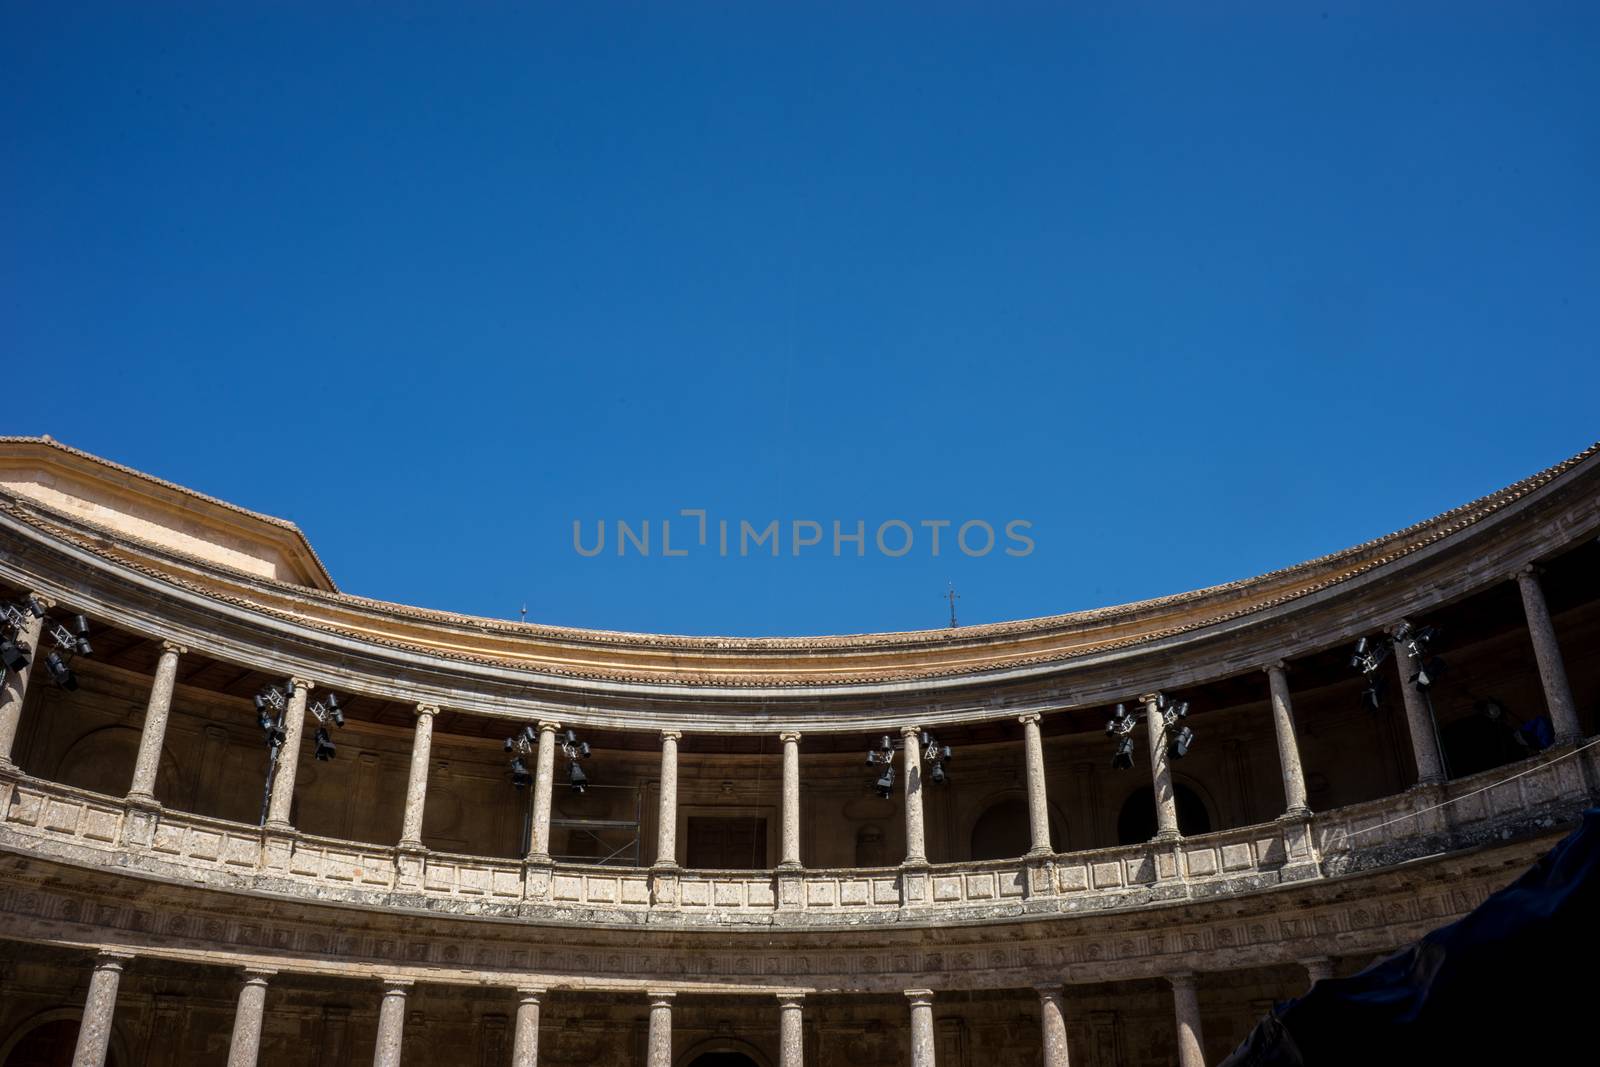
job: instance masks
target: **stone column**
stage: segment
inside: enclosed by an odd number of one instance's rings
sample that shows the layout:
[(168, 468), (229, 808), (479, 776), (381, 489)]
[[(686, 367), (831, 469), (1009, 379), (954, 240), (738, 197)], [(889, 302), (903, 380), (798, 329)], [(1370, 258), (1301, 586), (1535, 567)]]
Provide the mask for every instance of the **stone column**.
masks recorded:
[(423, 827), (434, 718), (440, 710), (437, 706), (418, 703), (415, 708), (416, 721), (401, 836), (399, 846), (403, 849), (420, 850), (424, 848), (421, 836)]
[(661, 732), (662, 746), (658, 824), (658, 839), (657, 854), (654, 866), (660, 868), (676, 868), (678, 864), (676, 856), (677, 788), (677, 743), (682, 735), (679, 731), (665, 730)]
[(1154, 794), (1158, 828), (1155, 841), (1175, 841), (1180, 836), (1165, 733), (1165, 724), (1156, 694), (1145, 694), (1138, 699), (1145, 705), (1147, 731), (1151, 757)]
[(1572, 743), (1580, 739), (1582, 734), (1559, 645), (1536, 569), (1530, 566), (1523, 569), (1516, 577), (1551, 720), (1556, 744)]
[(1052, 854), (1044, 762), (1038, 712), (1018, 716), (1024, 728), (1025, 770), (1030, 828), (1030, 856), (1044, 856)]
[(778, 998), (780, 1014), (780, 1067), (804, 1067), (803, 1042), (803, 994), (780, 994)]
[(672, 1001), (675, 994), (668, 992), (649, 992), (650, 1008), (648, 1032), (646, 1067), (672, 1067)]
[(156, 803), (154, 792), (175, 683), (179, 657), (188, 649), (169, 641), (163, 641), (148, 702), (131, 786), (128, 795), (129, 800), (152, 805)]
[(936, 1058), (932, 1006), (933, 992), (928, 989), (915, 989), (904, 992), (910, 1003), (911, 1019), (911, 1067), (935, 1067)]
[[(14, 771), (13, 748), (29, 679), (44, 653), (41, 647), (44, 619), (36, 618), (29, 613), (17, 637), (29, 646), (29, 665), (16, 672), (0, 666), (0, 671), (4, 676), (0, 686), (0, 770)], [(46, 610), (54, 606), (48, 598), (33, 594)]]
[(783, 747), (782, 772), (782, 808), (781, 867), (794, 869), (802, 867), (800, 849), (800, 805), (799, 732), (781, 732), (780, 737)]
[(277, 971), (269, 969), (247, 968), (243, 970), (244, 982), (240, 990), (227, 1063), (227, 1067), (255, 1067), (258, 1059), (268, 981)]
[(1334, 973), (1332, 960), (1327, 957), (1314, 957), (1299, 961), (1307, 972), (1309, 981), (1312, 986), (1321, 981), (1332, 978)]
[(1192, 973), (1181, 973), (1168, 976), (1174, 992), (1179, 1067), (1205, 1067), (1203, 1052), (1203, 1040), (1196, 988), (1196, 976)]
[(131, 954), (106, 950), (97, 954), (83, 1012), (72, 1067), (104, 1067), (112, 1033), (113, 1019), (120, 977), (125, 965), (134, 958)]
[(1286, 803), (1285, 814), (1292, 817), (1309, 817), (1305, 782), (1294, 724), (1285, 663), (1279, 661), (1265, 668), (1269, 680), (1270, 700)]
[(921, 728), (914, 726), (902, 727), (903, 747), (903, 763), (906, 853), (903, 863), (907, 865), (925, 865), (927, 861), (925, 839), (922, 784), (921, 779), (921, 753), (918, 739)]
[(1069, 1053), (1062, 995), (1059, 987), (1049, 986), (1037, 988), (1041, 1006), (1042, 1048), (1042, 1067), (1069, 1067)]
[(290, 815), (309, 690), (314, 683), (300, 678), (291, 678), (289, 702), (284, 718), (285, 741), (280, 750), (268, 811), (267, 828), (284, 832), (293, 831)]
[(519, 989), (519, 1001), (515, 1021), (512, 1067), (537, 1067), (541, 1000), (545, 990), (534, 988)]
[(539, 740), (535, 773), (532, 822), (528, 860), (537, 863), (550, 863), (550, 823), (554, 781), (555, 752), (557, 747), (556, 735), (561, 726), (555, 721), (539, 721)]
[(1396, 643), (1393, 658), (1396, 666), (1417, 773), (1417, 785), (1432, 785), (1442, 783), (1445, 779), (1432, 712), (1424, 695), (1410, 680), (1418, 668), (1408, 649)]
[(400, 1067), (408, 990), (414, 984), (410, 979), (385, 980), (378, 1021), (373, 1067)]

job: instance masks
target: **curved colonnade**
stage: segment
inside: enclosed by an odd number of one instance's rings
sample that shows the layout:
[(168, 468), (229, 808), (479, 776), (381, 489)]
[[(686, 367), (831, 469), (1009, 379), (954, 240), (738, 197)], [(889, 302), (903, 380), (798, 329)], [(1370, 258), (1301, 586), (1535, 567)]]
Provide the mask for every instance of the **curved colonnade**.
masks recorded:
[[(7, 439), (0, 476), (0, 583), (58, 616), (86, 614), (124, 658), (74, 660), (90, 696), (145, 687), (128, 780), (72, 784), (35, 771), (17, 739), (45, 758), (58, 744), (36, 720), (77, 716), (34, 668), (8, 672), (0, 712), (0, 934), (92, 962), (73, 1062), (113, 1061), (118, 983), (141, 968), (223, 967), (240, 976), (225, 1062), (256, 1063), (274, 991), (284, 982), (362, 984), (371, 991), (373, 1063), (401, 1063), (419, 988), (501, 989), (509, 1000), (494, 1047), (515, 1063), (564, 1062), (551, 998), (587, 995), (637, 1005), (637, 1053), (652, 1067), (733, 1052), (794, 1067), (881, 1046), (921, 1067), (972, 1056), (977, 1039), (939, 1014), (944, 1005), (1023, 991), (1033, 1033), (1007, 1039), (1051, 1064), (1142, 1062), (1126, 1033), (1075, 1016), (1076, 990), (1157, 981), (1170, 993), (1169, 1034), (1156, 1044), (1188, 1067), (1205, 1061), (1200, 993), (1215, 974), (1288, 966), (1315, 980), (1341, 959), (1348, 970), (1466, 912), (1535, 858), (1595, 795), (1594, 670), (1561, 646), (1600, 628), (1586, 581), (1600, 552), (1600, 456), (1594, 449), (1487, 498), (1363, 546), (1248, 581), (1124, 607), (961, 630), (816, 639), (681, 638), (561, 630), (426, 612), (340, 595), (292, 528), (39, 439)], [(1519, 640), (1551, 736), (1538, 751), (1463, 774), (1434, 705), (1403, 642), (1383, 667), (1397, 786), (1356, 793), (1325, 783), (1348, 759), (1321, 758), (1308, 784), (1297, 699), (1362, 637), (1435, 616), (1453, 617), (1486, 663)], [(249, 724), (248, 688), (277, 678), (289, 696), (284, 759), (256, 823), (173, 805), (168, 720), (203, 699)], [(331, 690), (345, 696), (355, 727), (409, 748), (401, 788), (382, 792), (399, 828), (390, 845), (307, 831), (295, 781), (319, 773), (301, 741), (308, 701)], [(444, 748), (479, 749), (526, 725), (537, 739), (524, 820), (509, 856), (457, 851), (429, 840), (430, 797)], [(616, 763), (646, 764), (653, 863), (584, 862), (556, 852), (567, 728), (610, 740)], [(777, 834), (742, 870), (689, 863), (697, 821), (679, 810), (680, 758), (719, 774), (765, 774)], [(975, 821), (922, 777), (921, 731), (962, 738), (954, 768), (969, 756), (1001, 794), (1025, 800), (1027, 846), (1006, 859), (975, 858), (958, 835), (929, 833), (929, 822)], [(818, 862), (831, 826), (861, 807), (846, 797), (840, 818), (801, 802), (851, 765), (877, 734), (905, 738), (896, 759), (894, 857), (856, 846), (856, 865)], [(1153, 837), (1113, 844), (1085, 832), (1073, 788), (1111, 748), (1099, 728), (1111, 704), (1130, 703), (1145, 737), (1137, 770), (1156, 823)], [(1233, 755), (1187, 781), (1207, 796), (1235, 795), (1228, 826), (1204, 833), (1181, 828), (1163, 695), (1181, 692), (1197, 705), (1188, 723)], [(754, 1042), (716, 1031), (687, 1046), (673, 1019), (701, 998), (768, 998), (771, 1033)], [(840, 1004), (902, 1001), (894, 1033)], [(833, 1039), (811, 1005), (860, 1027)], [(1317, 712), (1310, 732), (1337, 736), (1346, 720)], [(1276, 800), (1257, 788), (1267, 751)], [(21, 635), (42, 655), (42, 620)], [(1232, 739), (1246, 719), (1256, 748)], [(1239, 701), (1227, 716), (1199, 705)]]

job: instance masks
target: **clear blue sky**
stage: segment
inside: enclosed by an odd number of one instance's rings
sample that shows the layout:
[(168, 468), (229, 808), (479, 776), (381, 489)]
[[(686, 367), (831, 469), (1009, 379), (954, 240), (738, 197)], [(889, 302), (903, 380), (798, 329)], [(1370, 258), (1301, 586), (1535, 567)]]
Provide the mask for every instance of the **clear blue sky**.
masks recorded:
[[(1466, 501), (1576, 452), (1600, 436), (1600, 8), (1593, 4), (1256, 5), (1200, 15), (1189, 5), (746, 5), (350, 6), (5, 4), (0, 17), (0, 348), (6, 355), (4, 432), (40, 433), (301, 525), (346, 591), (429, 606), (587, 627), (696, 633), (783, 634), (939, 627), (953, 580), (963, 624), (1075, 610), (1227, 581), (1339, 549)], [(779, 557), (577, 555), (570, 524), (668, 519), (687, 506), (736, 520), (822, 521), (823, 546)], [(898, 560), (877, 553), (871, 530), (891, 518), (1032, 522), (1031, 556), (929, 554), (925, 537)], [(831, 556), (832, 519), (868, 526), (867, 556)]]

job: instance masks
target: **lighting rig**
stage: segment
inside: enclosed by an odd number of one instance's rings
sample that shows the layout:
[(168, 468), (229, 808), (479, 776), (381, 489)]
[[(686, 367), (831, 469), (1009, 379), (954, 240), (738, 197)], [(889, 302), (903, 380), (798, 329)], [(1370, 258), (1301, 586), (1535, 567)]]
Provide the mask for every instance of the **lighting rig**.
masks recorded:
[[(1155, 696), (1157, 709), (1162, 719), (1162, 736), (1166, 743), (1169, 758), (1175, 760), (1185, 758), (1197, 737), (1184, 721), (1189, 713), (1188, 701), (1168, 701), (1163, 693)], [(1129, 713), (1125, 705), (1119, 702), (1115, 707), (1105, 726), (1105, 733), (1116, 740), (1111, 764), (1114, 770), (1128, 770), (1133, 768), (1134, 743), (1132, 735), (1138, 724), (1138, 717)]]
[[(268, 749), (268, 764), (260, 822), (264, 824), (269, 810), (272, 791), (283, 748), (287, 738), (286, 719), (291, 700), (292, 684), (269, 683), (253, 697), (259, 721)], [(314, 759), (327, 762), (335, 757), (336, 749), (327, 726), (343, 727), (345, 718), (339, 695), (329, 692), (309, 704), (307, 709), (317, 720), (319, 725), (315, 732)]]
[[(906, 740), (897, 741), (889, 735), (881, 735), (877, 746), (867, 752), (867, 766), (872, 767), (883, 767), (882, 771), (872, 786), (881, 798), (888, 799), (893, 793), (896, 778), (894, 764), (895, 750), (905, 748)], [(922, 761), (928, 765), (928, 778), (933, 784), (942, 785), (949, 780), (944, 765), (952, 756), (952, 748), (947, 745), (941, 745), (931, 733), (922, 730), (916, 742), (916, 750)]]
[(1433, 625), (1414, 626), (1408, 621), (1402, 621), (1390, 635), (1380, 635), (1374, 638), (1363, 637), (1358, 640), (1350, 661), (1352, 669), (1360, 671), (1367, 679), (1367, 685), (1362, 694), (1363, 705), (1370, 711), (1380, 711), (1384, 678), (1376, 672), (1397, 647), (1403, 647), (1411, 656), (1417, 668), (1408, 680), (1425, 693), (1442, 674), (1446, 667), (1445, 661), (1433, 651), (1440, 639), (1440, 630)]
[[(529, 770), (526, 758), (537, 749), (538, 737), (532, 725), (525, 725), (515, 734), (504, 742), (504, 750), (513, 754), (510, 761), (511, 781), (515, 788), (522, 789), (533, 783), (535, 777)], [(576, 793), (583, 794), (588, 786), (588, 778), (579, 762), (591, 757), (590, 743), (579, 741), (574, 730), (569, 729), (557, 735), (559, 745), (568, 762), (569, 787)]]
[(45, 608), (37, 598), (31, 595), (22, 601), (3, 605), (0, 610), (0, 659), (7, 670), (18, 671), (26, 669), (37, 651), (30, 647), (23, 633), (30, 617), (43, 620), (42, 633), (50, 638), (54, 646), (45, 659), (45, 666), (54, 684), (69, 692), (78, 688), (76, 676), (70, 665), (74, 655), (92, 655), (92, 647), (88, 638), (90, 626), (85, 615), (73, 615), (71, 629), (64, 623), (51, 621), (45, 618)]

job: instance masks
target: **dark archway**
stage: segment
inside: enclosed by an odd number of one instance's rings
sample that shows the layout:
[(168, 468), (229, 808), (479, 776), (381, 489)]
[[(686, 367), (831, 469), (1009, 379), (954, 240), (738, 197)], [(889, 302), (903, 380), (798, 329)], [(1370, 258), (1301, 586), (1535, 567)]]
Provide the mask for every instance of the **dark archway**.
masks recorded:
[(760, 1067), (754, 1060), (742, 1053), (729, 1051), (709, 1052), (700, 1055), (690, 1062), (689, 1067)]
[[(4, 1056), (0, 1067), (71, 1067), (81, 1023), (81, 1015), (76, 1011), (61, 1010), (48, 1013), (24, 1024), (8, 1043), (9, 1049), (0, 1049)], [(114, 1035), (106, 1059), (107, 1067), (121, 1067), (123, 1061), (119, 1044)]]
[[(969, 841), (969, 855), (971, 860), (1014, 859), (1026, 855), (1032, 846), (1029, 808), (1025, 796), (1012, 796), (998, 800), (983, 811), (974, 824)], [(1053, 816), (1050, 820), (1051, 849), (1060, 850), (1064, 838)]]
[[(1158, 830), (1153, 791), (1148, 787), (1142, 787), (1131, 793), (1122, 807), (1117, 823), (1118, 843), (1124, 845), (1143, 843), (1153, 838)], [(1208, 833), (1212, 828), (1209, 813), (1204, 803), (1195, 791), (1180, 783), (1174, 783), (1174, 795), (1180, 833), (1185, 836)]]

